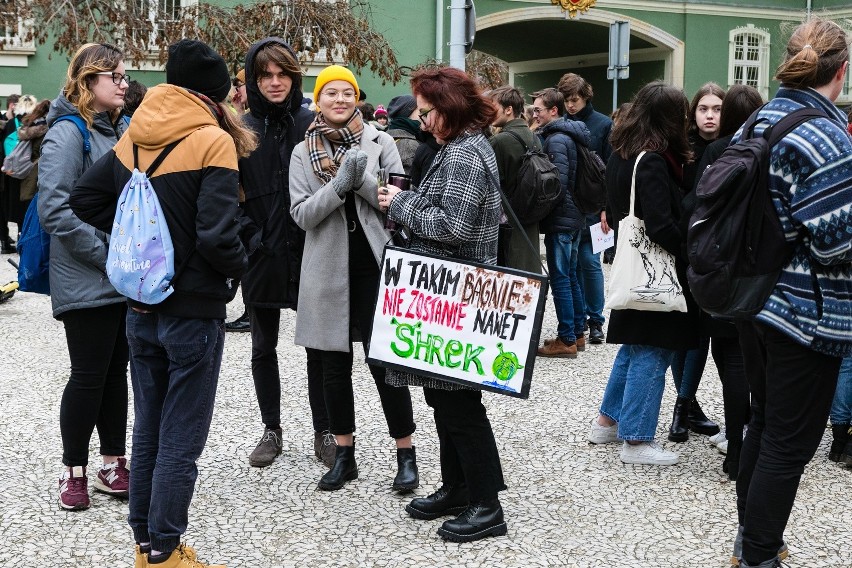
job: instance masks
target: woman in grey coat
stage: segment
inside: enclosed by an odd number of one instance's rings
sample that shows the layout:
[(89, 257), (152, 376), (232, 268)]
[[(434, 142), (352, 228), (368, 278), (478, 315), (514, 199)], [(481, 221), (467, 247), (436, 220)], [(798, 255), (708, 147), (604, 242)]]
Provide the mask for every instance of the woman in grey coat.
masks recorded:
[[(358, 476), (354, 453), (355, 418), (352, 379), (353, 350), (352, 341), (360, 337), (367, 352), (380, 273), (379, 266), (384, 245), (391, 237), (384, 227), (384, 216), (378, 211), (377, 172), (380, 167), (395, 172), (401, 171), (402, 165), (392, 138), (365, 122), (356, 107), (359, 90), (354, 75), (344, 67), (333, 65), (323, 70), (317, 78), (314, 95), (319, 111), (305, 138), (292, 152), (289, 174), (292, 219), (306, 232), (301, 274), (296, 325), (295, 343), (315, 352), (322, 362), (324, 395), (332, 433), (337, 443), (334, 467), (319, 480), (318, 488), (335, 491)], [(370, 365), (391, 436), (396, 440), (398, 468), (392, 487), (398, 491), (410, 491), (418, 486), (419, 480), (411, 437), (415, 429), (410, 393), (406, 387), (394, 387), (385, 383), (385, 369)]]
[[(496, 111), (469, 76), (456, 69), (420, 70), (412, 76), (411, 82), (424, 130), (431, 132), (441, 146), (420, 186), (414, 191), (401, 192), (392, 186), (381, 188), (379, 204), (387, 209), (389, 218), (410, 228), (413, 234), (411, 250), (492, 265), (496, 264), (500, 204), (496, 158), (482, 131), (496, 117)], [(457, 518), (444, 522), (437, 533), (444, 539), (461, 543), (506, 534), (507, 529), (497, 492), (506, 489), (493, 431), (481, 400), (481, 392), (445, 381), (389, 370), (387, 376), (389, 384), (423, 386), (426, 403), (433, 409), (440, 446), (442, 487), (428, 497), (415, 499), (405, 509), (414, 518), (428, 520), (458, 513)]]
[[(123, 122), (119, 119), (128, 83), (121, 51), (107, 44), (86, 44), (77, 51), (70, 64), (64, 88), (51, 105), (47, 120), (49, 127), (42, 144), (38, 180), (39, 193), (38, 208), (40, 223), (51, 236), (49, 275), (53, 316), (62, 321), (65, 329), (72, 372), (62, 396), (60, 415), (64, 470), (59, 485), (59, 506), (70, 511), (89, 508), (86, 469), (92, 431), (97, 427), (103, 464), (94, 480), (95, 488), (110, 495), (127, 497), (129, 474), (125, 457), (128, 400), (126, 372), (128, 361), (128, 347), (125, 331), (126, 299), (117, 293), (106, 276), (107, 235), (78, 219), (69, 206), (69, 196), (77, 180), (94, 161), (111, 149), (123, 132)], [(85, 150), (83, 134), (71, 120), (56, 120), (65, 115), (77, 116), (85, 122), (89, 135), (90, 150)]]

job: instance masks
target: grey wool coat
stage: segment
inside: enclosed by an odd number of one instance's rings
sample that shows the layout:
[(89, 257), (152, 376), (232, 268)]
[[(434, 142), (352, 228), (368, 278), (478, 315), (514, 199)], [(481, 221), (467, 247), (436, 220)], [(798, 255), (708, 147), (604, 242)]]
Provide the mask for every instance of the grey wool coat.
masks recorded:
[[(295, 343), (305, 347), (329, 351), (350, 351), (350, 303), (348, 270), (349, 254), (345, 200), (339, 197), (330, 183), (324, 183), (313, 171), (305, 142), (301, 142), (293, 151), (289, 170), (290, 212), (294, 222), (306, 232), (304, 251), (302, 259), (300, 284), (295, 333)], [(359, 147), (368, 155), (368, 163), (360, 186), (354, 189), (358, 217), (377, 262), (381, 261), (383, 249), (392, 235), (385, 229), (385, 216), (379, 209), (377, 189), (377, 171), (382, 166), (390, 172), (402, 172), (402, 163), (393, 138), (365, 123)]]

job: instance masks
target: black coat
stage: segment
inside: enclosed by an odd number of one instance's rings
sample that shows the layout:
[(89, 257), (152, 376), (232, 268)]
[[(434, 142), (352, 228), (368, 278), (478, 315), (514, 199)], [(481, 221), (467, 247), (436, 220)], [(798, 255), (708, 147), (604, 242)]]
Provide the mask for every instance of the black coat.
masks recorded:
[(261, 95), (254, 75), (253, 64), (257, 51), (264, 45), (274, 42), (279, 43), (292, 52), (290, 46), (278, 38), (267, 38), (254, 44), (247, 54), (245, 66), (248, 104), (251, 111), (244, 116), (244, 121), (258, 136), (259, 146), (250, 156), (239, 160), (240, 177), (245, 199), (242, 205), (244, 230), (243, 235), (249, 251), (249, 268), (242, 281), (244, 301), (246, 305), (265, 308), (297, 308), (299, 277), (305, 234), (294, 222), (290, 215), (289, 168), (292, 151), (304, 138), (306, 131), (315, 115), (301, 105), (302, 97), (301, 82), (294, 81), (289, 97), (281, 104), (272, 104)]
[[(698, 347), (699, 334), (698, 307), (688, 290), (686, 275), (685, 239), (686, 235), (680, 227), (682, 191), (662, 154), (648, 152), (642, 159), (637, 173), (635, 215), (645, 221), (647, 236), (653, 241), (675, 256), (678, 280), (683, 288), (689, 312), (656, 312), (632, 310), (612, 310), (607, 335), (607, 342), (617, 344), (638, 344), (676, 350), (684, 350)], [(625, 160), (614, 152), (607, 163), (608, 220), (611, 226), (615, 225), (629, 213), (631, 182), (635, 158)], [(610, 278), (618, 278), (617, 274), (612, 273)]]

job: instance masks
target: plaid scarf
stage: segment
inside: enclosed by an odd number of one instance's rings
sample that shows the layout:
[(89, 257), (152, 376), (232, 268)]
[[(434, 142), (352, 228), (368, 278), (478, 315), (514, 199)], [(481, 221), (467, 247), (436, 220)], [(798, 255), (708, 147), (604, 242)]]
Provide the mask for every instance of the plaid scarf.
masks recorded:
[[(358, 146), (364, 125), (360, 111), (356, 108), (354, 113), (344, 128), (335, 129), (326, 123), (322, 114), (318, 113), (312, 124), (308, 127), (305, 138), (312, 168), (316, 176), (324, 182), (327, 183), (333, 179), (347, 150)], [(321, 139), (326, 138), (331, 143), (335, 154), (330, 158)]]

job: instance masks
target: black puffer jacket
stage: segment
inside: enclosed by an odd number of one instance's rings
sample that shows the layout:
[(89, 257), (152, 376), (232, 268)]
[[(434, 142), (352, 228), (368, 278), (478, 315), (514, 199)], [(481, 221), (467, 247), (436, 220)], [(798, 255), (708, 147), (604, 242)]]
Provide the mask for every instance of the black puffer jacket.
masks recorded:
[(249, 247), (249, 269), (243, 279), (243, 296), (245, 304), (265, 308), (295, 308), (297, 304), (300, 267), (305, 234), (293, 221), (290, 215), (289, 173), (290, 157), (295, 146), (303, 140), (306, 131), (313, 119), (313, 113), (301, 106), (302, 94), (300, 78), (294, 81), (288, 98), (281, 104), (270, 103), (260, 92), (254, 72), (254, 60), (259, 49), (270, 43), (278, 43), (293, 53), (289, 44), (279, 38), (269, 37), (255, 43), (248, 51), (245, 66), (248, 105), (251, 111), (243, 117), (247, 125), (258, 134), (259, 146), (250, 156), (239, 160), (240, 177), (246, 200), (242, 205), (245, 229), (243, 236)]
[(590, 142), (590, 136), (587, 127), (582, 122), (563, 119), (554, 120), (546, 124), (537, 131), (541, 139), (544, 152), (548, 154), (551, 160), (558, 170), (563, 192), (563, 201), (544, 219), (540, 223), (540, 230), (544, 233), (572, 232), (584, 229), (586, 225), (584, 216), (576, 206), (572, 198), (578, 160), (577, 156), (576, 143), (582, 143), (588, 146)]

